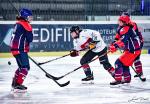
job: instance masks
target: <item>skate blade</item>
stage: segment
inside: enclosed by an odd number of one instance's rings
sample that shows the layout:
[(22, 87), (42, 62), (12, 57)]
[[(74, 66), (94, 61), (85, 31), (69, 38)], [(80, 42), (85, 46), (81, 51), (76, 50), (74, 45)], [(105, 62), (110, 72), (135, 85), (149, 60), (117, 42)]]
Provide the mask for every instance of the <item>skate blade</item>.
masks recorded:
[(123, 83), (122, 85), (126, 86), (130, 86), (130, 83)]
[(110, 88), (120, 88), (121, 86), (121, 84), (116, 84), (118, 85), (110, 85)]
[(94, 81), (92, 80), (90, 81), (82, 81), (82, 84), (94, 84)]
[(11, 92), (16, 93), (26, 93), (27, 92), (27, 88), (26, 90), (15, 89), (11, 89)]

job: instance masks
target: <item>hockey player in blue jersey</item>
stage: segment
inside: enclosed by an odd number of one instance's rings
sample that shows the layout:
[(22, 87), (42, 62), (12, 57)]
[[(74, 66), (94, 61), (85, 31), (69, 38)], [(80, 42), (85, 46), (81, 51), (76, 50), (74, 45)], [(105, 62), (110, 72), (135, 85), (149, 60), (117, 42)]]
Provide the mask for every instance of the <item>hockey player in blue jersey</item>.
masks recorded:
[(31, 10), (23, 8), (23, 9), (20, 10), (20, 15), (16, 17), (17, 21), (15, 25), (11, 39), (11, 52), (15, 58), (18, 65), (18, 68), (15, 73), (12, 83), (12, 88), (16, 89), (25, 90), (27, 89), (27, 87), (23, 85), (22, 85), (26, 76), (27, 76), (28, 72), (30, 68), (28, 56), (29, 49), (29, 45), (32, 41), (33, 40), (32, 27), (30, 24), (30, 23), (32, 20), (32, 14)]

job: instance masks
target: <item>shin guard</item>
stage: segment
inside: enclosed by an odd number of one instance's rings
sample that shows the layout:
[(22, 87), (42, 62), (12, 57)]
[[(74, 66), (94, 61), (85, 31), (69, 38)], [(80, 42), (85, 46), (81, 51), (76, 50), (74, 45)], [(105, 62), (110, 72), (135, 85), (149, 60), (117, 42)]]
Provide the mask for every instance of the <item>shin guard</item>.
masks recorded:
[(119, 59), (117, 61), (116, 59), (115, 66), (115, 73), (114, 77), (116, 81), (121, 81), (122, 80), (123, 70), (123, 66)]
[(92, 76), (91, 70), (88, 64), (84, 65), (83, 66), (84, 72), (86, 76)]
[(20, 72), (19, 73), (18, 77), (17, 78), (17, 83), (21, 85), (26, 77), (26, 76), (28, 73), (28, 72), (27, 68), (22, 68)]
[(143, 73), (142, 69), (142, 65), (141, 61), (137, 60), (134, 62), (134, 64), (137, 74), (139, 74)]

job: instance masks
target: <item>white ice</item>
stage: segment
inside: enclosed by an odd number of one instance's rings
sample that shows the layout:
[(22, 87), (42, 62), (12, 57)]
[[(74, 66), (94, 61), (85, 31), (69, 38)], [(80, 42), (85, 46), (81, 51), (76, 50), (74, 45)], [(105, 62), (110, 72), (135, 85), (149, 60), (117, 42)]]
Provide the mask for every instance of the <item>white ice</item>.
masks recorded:
[[(141, 58), (143, 65), (144, 75), (146, 76), (147, 80), (146, 82), (142, 82), (137, 78), (133, 78), (135, 74), (133, 70), (131, 68), (132, 80), (132, 82), (128, 85), (124, 85), (113, 87), (109, 85), (109, 83), (114, 80), (113, 79), (104, 68), (100, 65), (98, 60), (90, 64), (91, 68), (94, 73), (95, 81), (94, 79), (94, 84), (82, 84), (81, 79), (85, 76), (82, 69), (80, 69), (69, 75), (63, 78), (58, 81), (59, 83), (63, 83), (69, 80), (72, 82), (67, 86), (65, 87), (60, 87), (54, 82), (50, 79), (46, 77), (44, 73), (32, 62), (30, 61), (31, 68), (27, 77), (25, 80), (24, 84), (28, 87), (27, 93), (15, 93), (15, 94), (10, 91), (11, 89), (11, 84), (12, 78), (16, 69), (17, 69), (17, 65), (14, 58), (1, 58), (0, 61), (0, 104), (150, 104), (150, 56), (148, 55), (142, 55)], [(74, 58), (73, 58), (69, 56), (49, 63), (41, 66), (47, 71), (47, 72), (55, 76), (60, 76), (65, 74), (68, 72), (73, 70), (79, 66), (80, 66), (80, 60), (81, 56)], [(37, 62), (41, 62), (56, 58), (57, 57), (33, 57)], [(115, 60), (120, 56), (116, 55), (109, 55), (109, 59), (112, 65), (114, 66), (114, 64)], [(12, 65), (8, 65), (8, 61), (10, 61)]]

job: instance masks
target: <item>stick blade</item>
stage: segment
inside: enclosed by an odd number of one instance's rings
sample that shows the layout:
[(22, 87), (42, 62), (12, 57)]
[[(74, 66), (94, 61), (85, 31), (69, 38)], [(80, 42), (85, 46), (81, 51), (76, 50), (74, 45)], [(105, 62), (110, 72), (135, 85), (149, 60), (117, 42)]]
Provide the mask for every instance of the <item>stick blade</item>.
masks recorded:
[(64, 87), (68, 85), (69, 83), (70, 85), (70, 81), (65, 82), (67, 83), (59, 84), (60, 87)]
[[(70, 84), (70, 81), (67, 81), (66, 83), (61, 84), (56, 81), (56, 78), (58, 81), (59, 77), (55, 77), (51, 75), (49, 73), (46, 73), (46, 77), (52, 79), (54, 82), (56, 82), (60, 87), (64, 87), (67, 86), (68, 84)], [(57, 78), (58, 78), (58, 79)]]
[(144, 82), (146, 81), (146, 78), (141, 78), (141, 81)]

